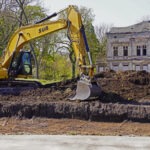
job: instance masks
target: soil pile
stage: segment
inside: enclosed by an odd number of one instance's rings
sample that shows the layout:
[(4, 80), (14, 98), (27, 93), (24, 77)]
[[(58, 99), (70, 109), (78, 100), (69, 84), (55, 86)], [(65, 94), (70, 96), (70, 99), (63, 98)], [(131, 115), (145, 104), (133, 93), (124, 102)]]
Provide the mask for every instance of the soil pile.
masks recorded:
[(34, 116), (38, 117), (59, 118), (73, 118), (89, 120), (102, 121), (119, 121), (128, 120), (144, 122), (150, 122), (150, 74), (144, 71), (140, 72), (129, 71), (117, 73), (113, 71), (108, 71), (96, 75), (97, 82), (101, 85), (103, 91), (100, 97), (91, 101), (92, 100), (88, 100), (83, 102), (77, 101), (69, 102), (68, 97), (72, 96), (75, 92), (77, 80), (69, 80), (55, 84), (47, 85), (47, 88), (41, 88), (19, 91), (17, 95), (15, 94), (0, 94), (0, 117), (10, 117), (14, 116), (30, 118)]

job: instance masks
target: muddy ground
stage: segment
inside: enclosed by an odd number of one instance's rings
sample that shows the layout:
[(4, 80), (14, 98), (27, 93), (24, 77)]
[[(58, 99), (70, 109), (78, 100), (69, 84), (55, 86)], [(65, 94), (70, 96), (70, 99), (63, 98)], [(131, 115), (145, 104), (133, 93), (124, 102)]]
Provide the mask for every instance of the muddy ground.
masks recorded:
[[(47, 88), (42, 88), (26, 90), (22, 91), (18, 88), (16, 88), (15, 93), (6, 91), (1, 93), (0, 98), (0, 116), (3, 120), (4, 117), (10, 118), (9, 119), (14, 117), (20, 120), (24, 120), (29, 121), (28, 119), (39, 118), (42, 120), (42, 118), (55, 118), (53, 121), (56, 119), (63, 119), (67, 118), (71, 121), (72, 125), (69, 126), (74, 126), (74, 122), (72, 119), (88, 120), (85, 122), (93, 121), (100, 122), (114, 122), (111, 124), (118, 124), (116, 122), (121, 123), (125, 121), (129, 122), (142, 122), (146, 129), (146, 131), (141, 129), (141, 134), (148, 133), (144, 135), (150, 135), (150, 131), (148, 128), (150, 120), (150, 74), (144, 71), (138, 72), (131, 71), (121, 72), (108, 71), (96, 75), (97, 82), (101, 85), (102, 89), (102, 93), (100, 97), (94, 99), (81, 102), (82, 101), (69, 101), (67, 97), (74, 95), (76, 87), (76, 79), (72, 80), (68, 80), (63, 82), (47, 86)], [(95, 126), (95, 131), (89, 132), (88, 129), (84, 132), (95, 134), (97, 130)], [(131, 127), (134, 131), (134, 125), (131, 123)], [(48, 125), (49, 120), (45, 119)], [(110, 123), (108, 125), (104, 125), (109, 128)], [(130, 127), (129, 123), (127, 128), (131, 128)], [(14, 124), (18, 124), (17, 120)], [(1, 134), (3, 132), (1, 129)], [(45, 131), (40, 131), (43, 133)], [(61, 130), (58, 131), (61, 133)], [(61, 124), (58, 120), (59, 124)], [(4, 129), (3, 125), (2, 129)], [(113, 129), (112, 133), (113, 135)], [(116, 133), (119, 134), (119, 132)]]

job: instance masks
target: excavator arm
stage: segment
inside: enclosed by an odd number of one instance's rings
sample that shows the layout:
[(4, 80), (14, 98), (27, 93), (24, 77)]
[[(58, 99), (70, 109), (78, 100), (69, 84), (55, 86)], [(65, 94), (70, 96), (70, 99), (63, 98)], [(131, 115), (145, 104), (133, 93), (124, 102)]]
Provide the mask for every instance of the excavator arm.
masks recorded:
[[(63, 29), (67, 27), (66, 21), (62, 20), (57, 20), (59, 21), (50, 22), (39, 24), (32, 25), (28, 26), (22, 27), (14, 33), (9, 42), (7, 47), (6, 48), (4, 52), (3, 60), (1, 64), (2, 68), (8, 69), (11, 63), (13, 57), (18, 55), (18, 54), (25, 44), (35, 39), (57, 31)], [(0, 77), (3, 78), (3, 73)]]

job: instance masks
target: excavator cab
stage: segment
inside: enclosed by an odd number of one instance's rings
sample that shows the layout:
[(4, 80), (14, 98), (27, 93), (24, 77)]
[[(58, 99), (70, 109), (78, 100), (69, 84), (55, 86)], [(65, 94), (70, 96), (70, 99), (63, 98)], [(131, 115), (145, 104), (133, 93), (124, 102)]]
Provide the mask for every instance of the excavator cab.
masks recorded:
[(32, 68), (31, 57), (31, 53), (28, 51), (20, 51), (18, 56), (12, 61), (9, 71), (9, 76), (11, 77), (15, 77), (19, 75), (32, 75)]

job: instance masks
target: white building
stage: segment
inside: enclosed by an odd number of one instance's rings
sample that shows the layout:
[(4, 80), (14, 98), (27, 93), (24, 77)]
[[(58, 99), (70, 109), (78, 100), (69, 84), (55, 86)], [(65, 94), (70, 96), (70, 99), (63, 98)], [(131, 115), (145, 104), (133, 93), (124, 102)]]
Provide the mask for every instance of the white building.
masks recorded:
[(113, 27), (107, 35), (107, 40), (108, 38), (107, 45), (107, 67), (110, 69), (117, 71), (122, 70), (120, 71), (131, 70), (137, 70), (135, 71), (144, 70), (150, 72), (150, 21), (144, 21), (142, 22), (131, 26), (125, 27)]

